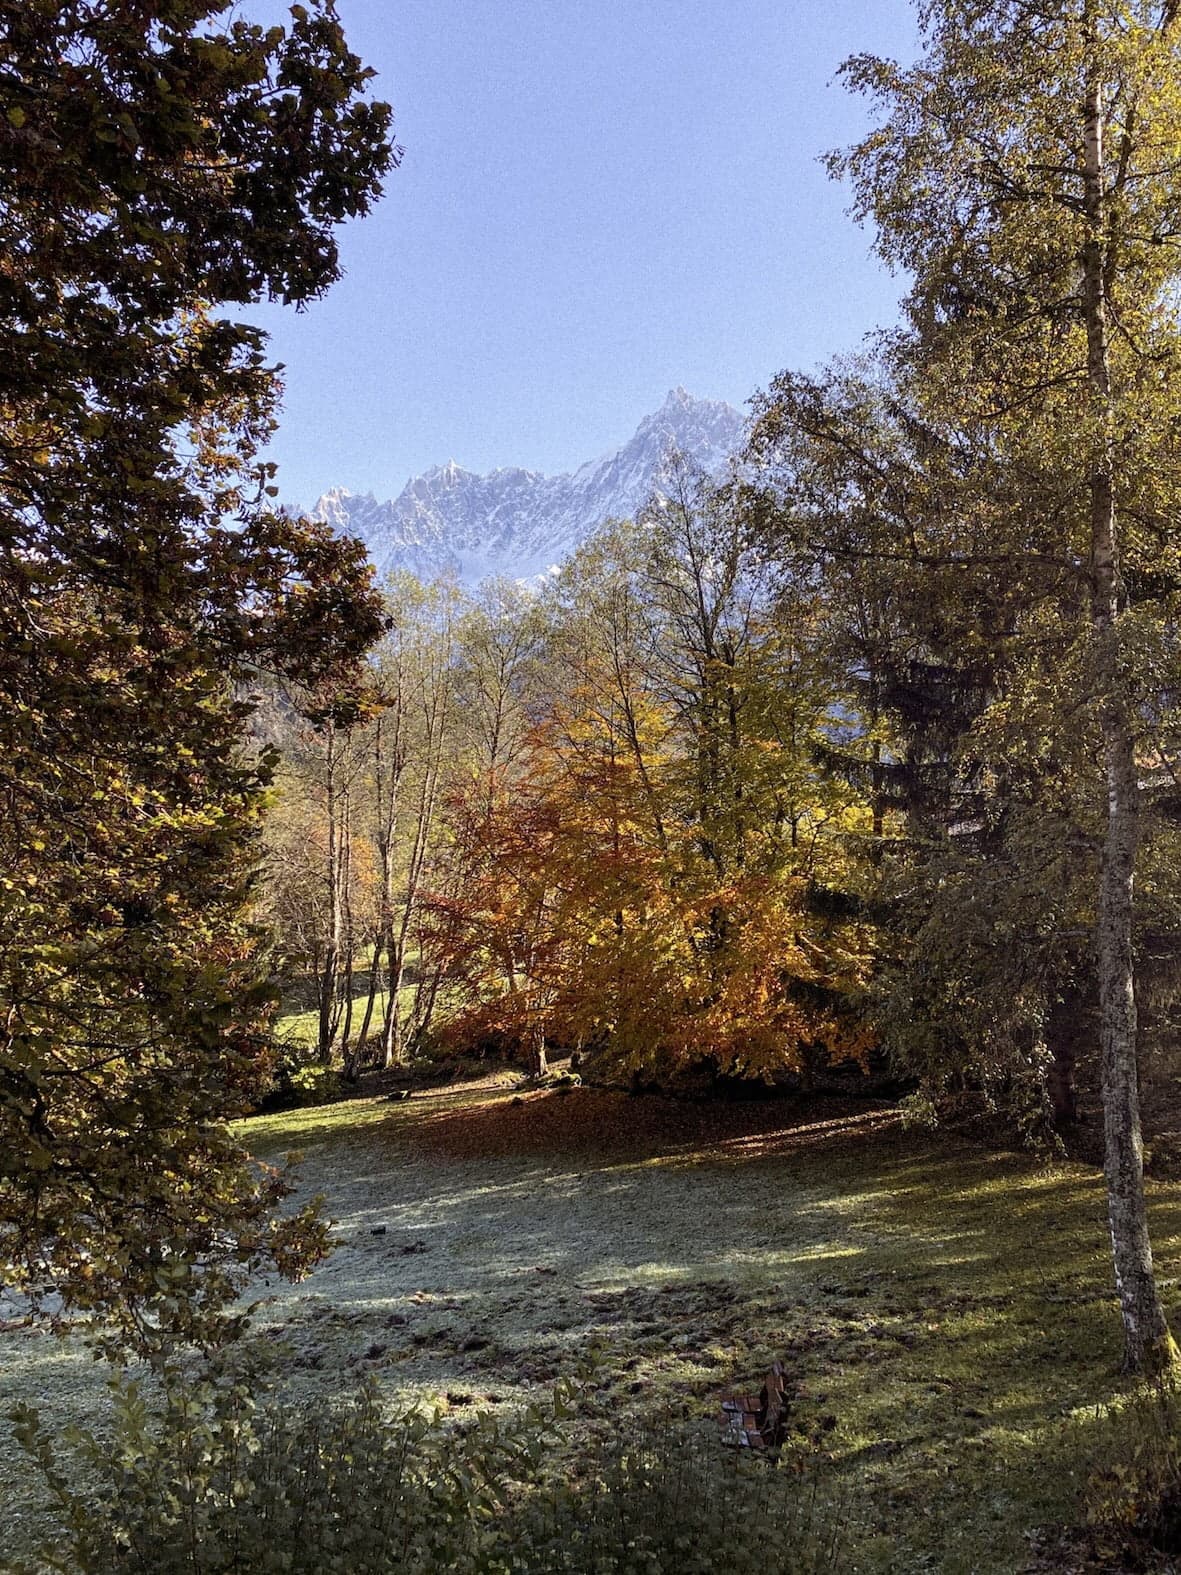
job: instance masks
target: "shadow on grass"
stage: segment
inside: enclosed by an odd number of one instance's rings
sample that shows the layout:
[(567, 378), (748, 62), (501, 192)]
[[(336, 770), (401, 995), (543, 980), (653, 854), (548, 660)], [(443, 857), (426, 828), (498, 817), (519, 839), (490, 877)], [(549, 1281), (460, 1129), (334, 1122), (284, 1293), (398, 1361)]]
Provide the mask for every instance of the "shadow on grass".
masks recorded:
[[(289, 1378), (307, 1394), (333, 1393), (369, 1372), (392, 1392), (441, 1395), (456, 1408), (528, 1397), (599, 1352), (579, 1423), (613, 1435), (629, 1418), (679, 1409), (708, 1419), (721, 1393), (743, 1388), (782, 1358), (793, 1389), (793, 1420), (817, 1430), (846, 1491), (859, 1570), (1017, 1571), (1027, 1562), (1029, 1527), (1077, 1519), (1087, 1476), (1131, 1443), (1108, 1415), (1130, 1388), (1118, 1375), (1120, 1326), (1111, 1286), (1102, 1179), (1096, 1172), (904, 1133), (893, 1110), (870, 1101), (806, 1100), (699, 1104), (581, 1089), (521, 1096), (471, 1084), (390, 1105), (371, 1100), (266, 1118), (241, 1129), (262, 1148), (307, 1147), (307, 1186), (326, 1191), (342, 1249), (301, 1288), (278, 1287), (268, 1316), (290, 1344)], [(43, 1403), (54, 1425), (101, 1415), (102, 1395), (94, 1369), (51, 1339), (11, 1335), (0, 1350), (0, 1388)], [(1150, 1188), (1154, 1243), (1176, 1327), (1181, 1251), (1181, 1198), (1173, 1187)]]
[(737, 1163), (830, 1144), (853, 1145), (898, 1127), (897, 1112), (879, 1101), (769, 1099), (761, 1102), (685, 1101), (650, 1095), (635, 1097), (611, 1091), (577, 1088), (564, 1093), (544, 1092), (510, 1097), (498, 1096), (420, 1111), (414, 1126), (414, 1142), (441, 1160), (520, 1157), (568, 1162), (572, 1155), (639, 1162), (694, 1156)]
[[(1098, 1416), (1129, 1387), (1119, 1374), (1122, 1335), (1112, 1282), (1102, 1178), (1092, 1169), (903, 1134), (892, 1109), (832, 1102), (700, 1105), (581, 1090), (423, 1112), (413, 1144), (440, 1161), (525, 1158), (562, 1168), (606, 1164), (693, 1166), (703, 1186), (734, 1190), (733, 1235), (686, 1243), (683, 1278), (736, 1276), (745, 1282), (736, 1315), (726, 1314), (724, 1335), (743, 1319), (767, 1341), (759, 1358), (786, 1355), (806, 1384), (843, 1419), (850, 1468), (888, 1460), (892, 1480), (908, 1478), (907, 1451), (919, 1447), (915, 1481), (928, 1481), (961, 1455), (975, 1457), (977, 1487), (1042, 1460), (1063, 1471), (1079, 1451), (1079, 1417)], [(740, 1209), (744, 1170), (784, 1164), (809, 1179), (808, 1195), (784, 1197), (761, 1237)], [(1152, 1225), (1162, 1283), (1174, 1305), (1181, 1246), (1181, 1199), (1174, 1188), (1156, 1187), (1151, 1194)], [(516, 1202), (506, 1196), (482, 1200), (490, 1236), (509, 1230)], [(591, 1281), (604, 1264), (557, 1252), (547, 1262)], [(1025, 1489), (1059, 1503), (1063, 1487), (1032, 1480)], [(629, 1188), (620, 1183), (620, 1227), (624, 1230)], [(763, 1267), (761, 1288), (742, 1272)], [(783, 1299), (773, 1294), (776, 1279), (793, 1290)]]
[[(351, 1351), (393, 1367), (392, 1379), (480, 1392), (549, 1382), (596, 1346), (604, 1364), (596, 1390), (605, 1427), (626, 1413), (673, 1402), (707, 1415), (721, 1390), (757, 1377), (775, 1357), (786, 1361), (803, 1423), (835, 1418), (824, 1445), (847, 1482), (866, 1536), (882, 1538), (882, 1569), (1017, 1570), (1029, 1526), (1077, 1518), (1084, 1480), (1110, 1446), (1108, 1412), (1129, 1390), (1118, 1374), (1122, 1338), (1112, 1284), (1102, 1177), (1095, 1171), (903, 1132), (893, 1109), (871, 1101), (804, 1100), (699, 1104), (585, 1089), (520, 1095), (470, 1086), (383, 1105), (315, 1112), (288, 1141), (324, 1145), (317, 1158), (347, 1239), (338, 1276), (319, 1293), (332, 1304), (307, 1340), (314, 1361), (335, 1318)], [(1149, 1189), (1158, 1267), (1175, 1326), (1180, 1322), (1181, 1195), (1160, 1185)]]
[(896, 1142), (902, 1134), (897, 1110), (881, 1101), (827, 1098), (774, 1098), (736, 1103), (683, 1100), (584, 1088), (517, 1093), (509, 1089), (462, 1084), (392, 1101), (369, 1099), (294, 1110), (249, 1123), (243, 1129), (243, 1140), (265, 1158), (281, 1150), (348, 1141), (358, 1134), (399, 1154), (414, 1153), (441, 1163), (516, 1160), (565, 1166), (575, 1157), (586, 1163), (710, 1160), (738, 1164), (834, 1145), (857, 1147), (892, 1133)]

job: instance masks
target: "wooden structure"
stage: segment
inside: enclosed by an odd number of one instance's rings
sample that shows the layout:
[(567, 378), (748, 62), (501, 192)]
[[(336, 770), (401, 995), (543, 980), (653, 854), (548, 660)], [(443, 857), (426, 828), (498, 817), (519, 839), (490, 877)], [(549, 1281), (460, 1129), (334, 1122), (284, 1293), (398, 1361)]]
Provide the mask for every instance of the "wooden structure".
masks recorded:
[(782, 1363), (777, 1361), (771, 1367), (758, 1394), (726, 1396), (721, 1399), (721, 1424), (725, 1440), (736, 1447), (768, 1450), (779, 1448), (784, 1441), (787, 1426), (788, 1404), (786, 1396), (786, 1379)]

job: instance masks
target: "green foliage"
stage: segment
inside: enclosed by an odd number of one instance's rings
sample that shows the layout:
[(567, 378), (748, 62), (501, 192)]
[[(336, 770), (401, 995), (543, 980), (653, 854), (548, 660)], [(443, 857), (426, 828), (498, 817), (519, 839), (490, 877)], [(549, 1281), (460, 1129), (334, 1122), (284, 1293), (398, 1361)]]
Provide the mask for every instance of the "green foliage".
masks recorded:
[(51, 1567), (95, 1575), (117, 1567), (157, 1575), (185, 1572), (219, 1575), (248, 1570), (289, 1572), (474, 1569), (500, 1503), (499, 1474), (528, 1470), (541, 1445), (528, 1438), (505, 1437), (490, 1419), (464, 1440), (448, 1436), (424, 1413), (412, 1411), (386, 1422), (373, 1389), (363, 1390), (355, 1401), (316, 1411), (256, 1407), (246, 1384), (199, 1382), (190, 1386), (175, 1376), (166, 1391), (164, 1414), (154, 1419), (138, 1387), (124, 1382), (115, 1389), (114, 1445), (89, 1436), (75, 1439), (81, 1461), (97, 1478), (93, 1493), (72, 1488), (56, 1462), (52, 1443), (30, 1413), (17, 1418), (19, 1440), (40, 1466), (66, 1528), (65, 1551), (51, 1558)]
[(1093, 1472), (1086, 1487), (1087, 1520), (1104, 1556), (1134, 1561), (1133, 1567), (1141, 1568), (1156, 1555), (1181, 1555), (1181, 1399), (1174, 1378), (1164, 1375), (1138, 1396), (1116, 1420), (1116, 1438), (1105, 1463)]
[(257, 457), (272, 428), (277, 385), (259, 329), (215, 315), (220, 303), (312, 299), (338, 275), (333, 226), (369, 205), (391, 161), (388, 106), (366, 100), (368, 73), (351, 53), (325, 0), (294, 8), (288, 29), (251, 26), (210, 0), (166, 0), (147, 6), (0, 0), (0, 40), (7, 111), (0, 122), (0, 333), (7, 348), (0, 406), (0, 1210), (0, 1280), (11, 1286), (55, 1285), (73, 1308), (120, 1312), (125, 1335), (147, 1342), (165, 1326), (204, 1338), (249, 1267), (276, 1261), (291, 1271), (323, 1250), (323, 1230), (308, 1218), (272, 1225), (283, 1182), (250, 1166), (221, 1123), (253, 1102), (268, 1076), (270, 998), (248, 914), (261, 817), (275, 757), (241, 747), (260, 667), (306, 682), (331, 673), (340, 686), (382, 622), (360, 547), (272, 511), (273, 471)]
[(512, 1527), (516, 1544), (527, 1550), (523, 1561), (508, 1568), (582, 1575), (600, 1571), (620, 1575), (762, 1575), (813, 1575), (842, 1568), (842, 1541), (836, 1517), (816, 1486), (785, 1463), (761, 1459), (719, 1444), (717, 1436), (682, 1425), (647, 1429), (608, 1445), (583, 1481), (553, 1485), (524, 1500)]
[(308, 1064), (301, 1067), (291, 1077), (290, 1084), (297, 1103), (305, 1105), (317, 1105), (327, 1102), (339, 1094), (341, 1086), (339, 1075), (334, 1069), (325, 1067), (321, 1064), (313, 1065)]
[(62, 1532), (43, 1556), (47, 1567), (67, 1575), (106, 1575), (115, 1569), (147, 1575), (308, 1575), (446, 1571), (506, 1575), (513, 1571), (709, 1575), (716, 1570), (818, 1572), (838, 1567), (839, 1534), (817, 1490), (789, 1468), (741, 1457), (682, 1425), (608, 1447), (576, 1481), (557, 1478), (545, 1467), (568, 1411), (567, 1392), (505, 1421), (483, 1412), (461, 1429), (417, 1408), (386, 1418), (373, 1385), (325, 1409), (256, 1402), (243, 1380), (186, 1380), (173, 1373), (165, 1387), (162, 1413), (155, 1414), (134, 1382), (115, 1383), (113, 1440), (77, 1433), (70, 1438), (82, 1475), (71, 1472), (31, 1408), (15, 1413), (16, 1437), (48, 1488)]
[[(1144, 797), (1176, 781), (1181, 472), (1175, 438), (1181, 407), (1181, 336), (1175, 232), (1181, 170), (1170, 154), (1181, 131), (1181, 30), (1175, 5), (1033, 0), (1027, 5), (934, 0), (918, 8), (923, 57), (910, 69), (870, 56), (848, 61), (843, 75), (883, 112), (871, 133), (829, 165), (852, 182), (857, 215), (874, 222), (878, 254), (911, 275), (904, 328), (880, 341), (875, 387), (850, 390), (848, 377), (782, 380), (762, 447), (784, 471), (786, 536), (839, 560), (842, 591), (880, 564), (881, 580), (858, 599), (841, 597), (858, 674), (891, 723), (886, 781), (899, 789), (911, 857), (892, 890), (902, 965), (888, 1013), (927, 1073), (948, 1021), (959, 1060), (992, 1078), (1004, 1062), (1017, 1089), (1041, 1083), (1061, 1106), (1074, 1044), (1047, 1044), (1056, 1007), (1084, 1026), (1093, 994), (1102, 1088), (1111, 1236), (1130, 1370), (1177, 1358), (1154, 1282), (1143, 1191), (1138, 1089), (1137, 950), (1144, 932), (1135, 892), (1146, 871)], [(867, 429), (848, 417), (859, 409), (876, 418)]]
[[(1176, 205), (1177, 165), (1156, 155), (1178, 125), (1178, 27), (1172, 8), (1037, 1), (1026, 9), (943, 0), (919, 9), (923, 58), (911, 69), (865, 56), (848, 61), (842, 74), (879, 112), (872, 133), (829, 165), (851, 182), (858, 216), (873, 222), (879, 254), (911, 275), (903, 325), (862, 362), (777, 379), (762, 404), (755, 447), (779, 494), (762, 523), (796, 580), (820, 587), (822, 648), (854, 692), (848, 737), (827, 763), (848, 779), (875, 778), (885, 807), (902, 812), (879, 857), (881, 910), (890, 930), (877, 1000), (883, 1032), (902, 1064), (936, 1089), (947, 1077), (980, 1079), (1027, 1121), (1079, 1059), (1097, 1061), (1099, 869), (1111, 790), (1101, 768), (1105, 694), (1120, 697), (1143, 806), (1134, 935), (1139, 999), (1152, 969), (1161, 1000), (1175, 984), (1157, 960), (1177, 951), (1158, 805), (1172, 787), (1177, 669), (1177, 374), (1176, 249), (1161, 243)], [(1116, 518), (1118, 680), (1099, 670), (1095, 610), (1110, 593), (1098, 584), (1090, 481), (1110, 467)], [(1083, 102), (1099, 79), (1097, 122), (1109, 154), (1103, 222), (1084, 210)], [(1098, 246), (1109, 250), (1100, 290), (1113, 329), (1106, 350), (1108, 393), (1095, 403), (1096, 327), (1080, 261)], [(1141, 1022), (1141, 1050), (1161, 1022)]]
[(342, 1087), (339, 1071), (335, 1067), (325, 1064), (319, 1056), (315, 1045), (298, 1038), (287, 1038), (279, 1043), (275, 1058), (272, 1084), (259, 1104), (268, 1111), (327, 1103), (339, 1095)]

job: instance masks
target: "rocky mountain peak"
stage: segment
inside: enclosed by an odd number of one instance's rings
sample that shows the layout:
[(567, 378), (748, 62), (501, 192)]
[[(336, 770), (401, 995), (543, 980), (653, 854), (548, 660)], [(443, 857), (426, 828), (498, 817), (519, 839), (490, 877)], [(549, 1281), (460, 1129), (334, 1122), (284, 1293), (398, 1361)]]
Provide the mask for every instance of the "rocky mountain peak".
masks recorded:
[(549, 476), (510, 465), (480, 476), (451, 460), (410, 480), (395, 499), (380, 504), (371, 493), (357, 494), (338, 486), (321, 496), (311, 515), (364, 542), (380, 573), (404, 567), (426, 577), (449, 571), (471, 585), (493, 573), (527, 579), (559, 565), (604, 519), (632, 516), (658, 488), (671, 450), (675, 448), (709, 472), (719, 473), (740, 444), (745, 422), (739, 412), (724, 402), (697, 399), (678, 386), (669, 393), (660, 409), (645, 417), (624, 447), (567, 473)]

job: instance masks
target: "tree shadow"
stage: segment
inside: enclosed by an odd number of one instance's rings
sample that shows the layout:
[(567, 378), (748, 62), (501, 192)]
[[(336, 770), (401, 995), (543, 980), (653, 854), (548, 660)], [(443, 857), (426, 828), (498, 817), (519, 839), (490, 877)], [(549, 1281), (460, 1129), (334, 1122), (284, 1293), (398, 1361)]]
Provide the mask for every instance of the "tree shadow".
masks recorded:
[(880, 1101), (827, 1098), (769, 1098), (761, 1102), (685, 1101), (653, 1095), (632, 1096), (613, 1091), (576, 1087), (569, 1090), (506, 1095), (434, 1105), (418, 1114), (410, 1141), (441, 1160), (518, 1157), (567, 1163), (571, 1156), (644, 1162), (702, 1157), (739, 1164), (838, 1142), (843, 1145), (865, 1143), (899, 1127), (898, 1112)]

